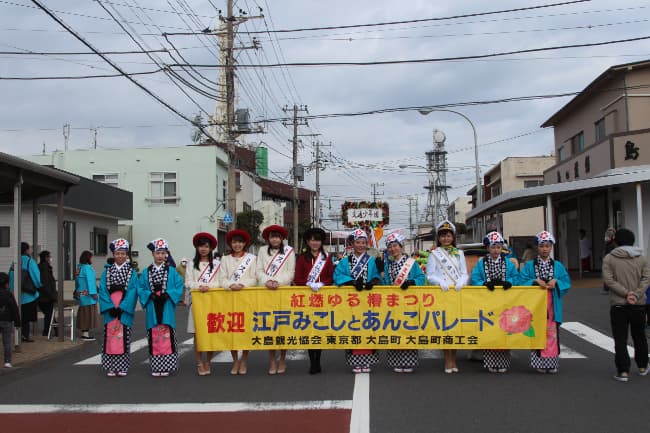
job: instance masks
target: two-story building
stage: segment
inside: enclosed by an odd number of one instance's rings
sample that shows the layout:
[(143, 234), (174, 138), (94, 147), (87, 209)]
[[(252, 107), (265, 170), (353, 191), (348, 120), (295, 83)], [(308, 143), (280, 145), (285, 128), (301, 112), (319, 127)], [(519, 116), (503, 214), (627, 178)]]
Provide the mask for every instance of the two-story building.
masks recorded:
[[(483, 177), (483, 200), (488, 201), (510, 191), (535, 187), (543, 184), (543, 172), (554, 164), (554, 156), (535, 156), (533, 157), (508, 157), (498, 163), (487, 171)], [(483, 216), (476, 221), (472, 221), (468, 226), (471, 233), (474, 227), (479, 227), (480, 236), (472, 236), (476, 239), (480, 239), (482, 235), (492, 230), (500, 231), (511, 245), (515, 246), (516, 252), (521, 253), (525, 245), (526, 240), (540, 231), (544, 228), (544, 211), (543, 206), (501, 213), (497, 211)], [(475, 187), (468, 194), (475, 195)]]
[(558, 242), (556, 253), (572, 269), (580, 269), (578, 234), (583, 229), (591, 244), (591, 269), (600, 269), (604, 247), (603, 237), (607, 227), (626, 227), (634, 232), (639, 246), (644, 247), (648, 245), (650, 227), (643, 224), (650, 214), (650, 191), (647, 186), (650, 179), (650, 96), (646, 89), (650, 86), (650, 60), (612, 66), (601, 74), (581, 92), (543, 123), (542, 127), (554, 127), (554, 163), (544, 171), (544, 186), (516, 191), (486, 200), (470, 212), (468, 218), (482, 217), (506, 210), (528, 209), (532, 206), (545, 205), (545, 226), (555, 232)]

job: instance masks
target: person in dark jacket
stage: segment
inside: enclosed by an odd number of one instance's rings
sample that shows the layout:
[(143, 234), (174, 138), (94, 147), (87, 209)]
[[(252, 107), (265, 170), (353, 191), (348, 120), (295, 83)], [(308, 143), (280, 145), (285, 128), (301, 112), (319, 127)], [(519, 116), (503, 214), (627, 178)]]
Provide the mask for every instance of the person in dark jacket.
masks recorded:
[(45, 249), (39, 254), (40, 260), (38, 265), (40, 273), (42, 286), (40, 290), (40, 296), (38, 299), (38, 306), (44, 315), (42, 336), (48, 336), (50, 324), (51, 322), (54, 306), (58, 299), (58, 294), (56, 288), (56, 281), (53, 273), (53, 269), (51, 263), (51, 253)]
[(4, 358), (4, 368), (12, 368), (11, 362), (12, 358), (13, 335), (15, 327), (20, 327), (20, 316), (18, 307), (15, 299), (13, 295), (9, 290), (9, 274), (0, 271), (0, 330), (3, 338)]

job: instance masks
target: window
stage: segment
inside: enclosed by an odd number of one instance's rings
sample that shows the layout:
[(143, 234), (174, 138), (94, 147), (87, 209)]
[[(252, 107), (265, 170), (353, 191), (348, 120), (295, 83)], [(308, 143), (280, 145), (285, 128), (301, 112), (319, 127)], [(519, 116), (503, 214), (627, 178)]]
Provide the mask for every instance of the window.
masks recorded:
[(605, 120), (603, 117), (594, 124), (595, 128), (595, 142), (598, 143), (604, 140), (606, 136), (605, 124)]
[(579, 178), (579, 164), (577, 160), (574, 164), (574, 178)]
[(177, 204), (179, 200), (177, 193), (177, 175), (173, 172), (152, 172), (150, 175), (150, 195), (149, 200), (151, 204)]
[(559, 161), (563, 161), (567, 159), (568, 157), (566, 149), (564, 146), (561, 146), (558, 150), (558, 159)]
[(580, 133), (572, 137), (570, 141), (571, 141), (571, 153), (574, 155), (580, 152), (584, 149), (584, 133), (581, 131)]
[(252, 209), (251, 205), (245, 202), (243, 204), (243, 211), (246, 212), (250, 212)]
[(584, 164), (585, 168), (585, 173), (589, 173), (590, 171), (590, 157), (586, 155)]
[(227, 196), (227, 182), (228, 181), (224, 180), (222, 182), (222, 198), (224, 202), (224, 208), (226, 207), (225, 203), (228, 197)]
[(90, 249), (92, 249), (94, 255), (102, 256), (106, 256), (108, 252), (108, 230), (100, 228), (95, 227), (91, 233), (91, 242)]
[(561, 183), (562, 182), (561, 175), (559, 171), (557, 171), (557, 183)]
[(8, 226), (1, 226), (0, 229), (0, 247), (10, 247), (10, 227)]
[(543, 184), (543, 180), (525, 180), (524, 183), (524, 188), (530, 188), (540, 186), (544, 185)]
[(119, 187), (118, 178), (118, 174), (116, 173), (112, 173), (110, 174), (93, 174), (92, 176), (92, 180), (98, 182), (102, 183), (116, 187)]

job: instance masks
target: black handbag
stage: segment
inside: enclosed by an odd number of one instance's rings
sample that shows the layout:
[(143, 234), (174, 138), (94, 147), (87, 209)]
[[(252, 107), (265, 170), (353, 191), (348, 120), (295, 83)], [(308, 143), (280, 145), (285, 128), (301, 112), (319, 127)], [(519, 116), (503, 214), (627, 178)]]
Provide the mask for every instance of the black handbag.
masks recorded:
[(36, 294), (36, 288), (29, 274), (29, 260), (27, 269), (21, 271), (21, 291), (25, 293), (32, 294)]

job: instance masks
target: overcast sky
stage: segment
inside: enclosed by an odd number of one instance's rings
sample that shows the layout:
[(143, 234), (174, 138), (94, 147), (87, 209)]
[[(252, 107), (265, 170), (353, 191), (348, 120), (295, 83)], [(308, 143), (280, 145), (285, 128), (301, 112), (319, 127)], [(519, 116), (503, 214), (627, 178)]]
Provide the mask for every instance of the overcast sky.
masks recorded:
[[(234, 7), (252, 16), (263, 12), (264, 19), (253, 19), (239, 26), (236, 46), (251, 46), (254, 35), (259, 40), (259, 50), (237, 50), (239, 65), (306, 62), (363, 62), (460, 57), (620, 40), (649, 36), (650, 1), (624, 0), (594, 0), (507, 13), (485, 13), (552, 4), (543, 0), (494, 1), (444, 0), (435, 1), (339, 0), (238, 0)], [(310, 115), (348, 114), (394, 108), (450, 104), (580, 91), (611, 65), (650, 59), (648, 39), (634, 42), (533, 52), (480, 59), (368, 66), (242, 67), (237, 72), (237, 108), (249, 108), (252, 120), (276, 120), (265, 124), (266, 134), (243, 136), (246, 143), (264, 142), (269, 148), (271, 179), (290, 181), (292, 129), (282, 126), (283, 105), (307, 104)], [(474, 183), (473, 135), (467, 121), (454, 113), (434, 112), (425, 117), (413, 110), (315, 119), (299, 129), (301, 134), (322, 134), (302, 137), (299, 161), (306, 166), (313, 162), (313, 140), (320, 140), (329, 159), (320, 179), (325, 218), (340, 211), (343, 199), (371, 199), (372, 183), (391, 208), (391, 228), (407, 226), (409, 214), (406, 196), (417, 196), (420, 212), (426, 207), (426, 174), (418, 168), (398, 169), (399, 164), (425, 165), (424, 152), (433, 148), (432, 131), (437, 128), (447, 135), (449, 201), (466, 192)], [(181, 146), (191, 143), (192, 126), (123, 77), (68, 80), (0, 80), (0, 150), (20, 156), (63, 149), (62, 125), (71, 124), (69, 149), (92, 148), (93, 127), (97, 129), (97, 145), (102, 148)], [(127, 35), (127, 31), (146, 49), (172, 48), (161, 33), (195, 32), (220, 27), (217, 8), (226, 9), (225, 0), (158, 0), (64, 1), (42, 0), (53, 13), (100, 51), (140, 51), (140, 47)], [(504, 157), (547, 155), (553, 151), (552, 130), (542, 130), (539, 126), (568, 101), (569, 97), (455, 107), (473, 121), (478, 133), (480, 171), (484, 172)], [(84, 45), (28, 0), (0, 1), (0, 52), (89, 52)], [(97, 55), (42, 54), (0, 54), (0, 77), (73, 77), (117, 73)], [(174, 59), (167, 53), (109, 55), (127, 73), (155, 71), (165, 63), (217, 64), (216, 36), (171, 35)], [(133, 77), (187, 118), (215, 112), (217, 102), (160, 73)], [(219, 72), (214, 66), (191, 70), (192, 77), (176, 69), (187, 80), (208, 91)], [(427, 20), (402, 24), (274, 33), (273, 30), (344, 26), (412, 20)], [(315, 188), (311, 171), (302, 186)], [(327, 228), (336, 228), (336, 222), (325, 220)], [(125, 26), (120, 27), (108, 12)], [(463, 18), (439, 19), (474, 14)]]

